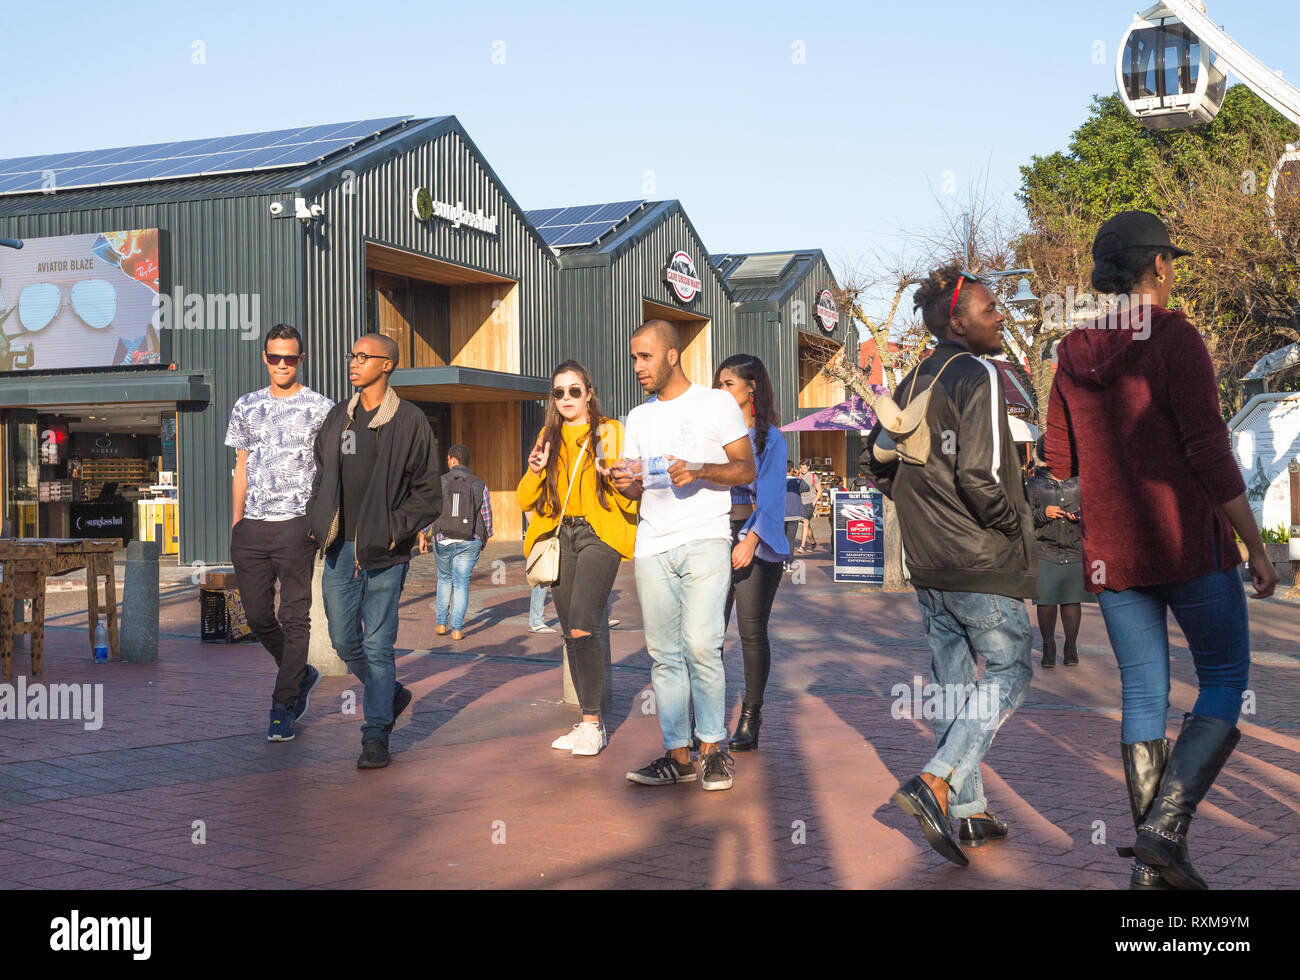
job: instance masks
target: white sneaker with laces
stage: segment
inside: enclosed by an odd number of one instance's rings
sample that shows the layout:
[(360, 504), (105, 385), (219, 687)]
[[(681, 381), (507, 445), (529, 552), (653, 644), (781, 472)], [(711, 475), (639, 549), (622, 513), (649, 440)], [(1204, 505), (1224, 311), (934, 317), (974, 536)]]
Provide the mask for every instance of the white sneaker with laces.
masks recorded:
[(574, 747), (577, 734), (582, 723), (573, 725), (571, 731), (554, 740), (551, 747), (554, 749), (566, 751), (572, 751)]
[(607, 742), (606, 734), (603, 727), (591, 722), (581, 722), (575, 730), (572, 754), (576, 756), (595, 756), (606, 746)]

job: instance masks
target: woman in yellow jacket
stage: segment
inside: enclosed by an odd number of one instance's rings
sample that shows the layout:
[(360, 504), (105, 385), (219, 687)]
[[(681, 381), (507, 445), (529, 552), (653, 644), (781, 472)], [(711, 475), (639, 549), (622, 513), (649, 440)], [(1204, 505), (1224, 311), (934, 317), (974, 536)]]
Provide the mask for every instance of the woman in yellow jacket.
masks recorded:
[(617, 492), (608, 476), (608, 466), (622, 457), (623, 431), (618, 421), (604, 418), (588, 371), (576, 361), (564, 361), (552, 373), (552, 389), (546, 417), (517, 490), (519, 507), (535, 512), (523, 545), (526, 556), (538, 539), (557, 530), (563, 508), (563, 522), (558, 528), (560, 555), (559, 576), (551, 590), (569, 655), (569, 665), (582, 712), (582, 721), (552, 743), (552, 747), (585, 756), (596, 756), (608, 742), (600, 711), (611, 669), (606, 605), (621, 561), (633, 557), (637, 520), (637, 504)]

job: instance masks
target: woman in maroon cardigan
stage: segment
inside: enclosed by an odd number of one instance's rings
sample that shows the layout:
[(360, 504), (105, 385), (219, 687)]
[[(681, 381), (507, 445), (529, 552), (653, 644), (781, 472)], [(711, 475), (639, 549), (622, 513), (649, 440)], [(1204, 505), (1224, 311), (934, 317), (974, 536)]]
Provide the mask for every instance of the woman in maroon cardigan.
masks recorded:
[[(1156, 215), (1129, 210), (1103, 223), (1093, 244), (1093, 286), (1099, 293), (1126, 296), (1128, 306), (1072, 331), (1059, 346), (1059, 363), (1051, 392), (1046, 442), (1047, 462), (1059, 479), (1079, 474), (1083, 511), (1082, 548), (1086, 590), (1097, 595), (1123, 681), (1122, 759), (1138, 839), (1120, 854), (1134, 857), (1130, 887), (1205, 889), (1205, 882), (1190, 864), (1185, 837), (1192, 815), (1241, 737), (1236, 725), (1249, 670), (1249, 627), (1233, 529), (1247, 545), (1256, 598), (1271, 595), (1278, 577), (1267, 559), (1221, 413), (1215, 373), (1202, 338), (1181, 312), (1166, 309), (1173, 282), (1173, 260), (1188, 253), (1174, 247)], [(1169, 686), (1167, 611), (1171, 609), (1192, 650), (1200, 693), (1171, 752), (1166, 734)]]

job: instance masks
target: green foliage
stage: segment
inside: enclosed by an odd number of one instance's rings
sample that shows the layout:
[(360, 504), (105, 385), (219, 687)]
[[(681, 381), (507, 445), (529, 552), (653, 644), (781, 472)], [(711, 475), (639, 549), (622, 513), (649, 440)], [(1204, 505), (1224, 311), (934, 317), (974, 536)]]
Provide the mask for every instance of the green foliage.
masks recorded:
[(1261, 528), (1261, 538), (1266, 543), (1289, 543), (1289, 530), (1287, 526), (1283, 525), (1279, 525), (1276, 529), (1266, 528)]

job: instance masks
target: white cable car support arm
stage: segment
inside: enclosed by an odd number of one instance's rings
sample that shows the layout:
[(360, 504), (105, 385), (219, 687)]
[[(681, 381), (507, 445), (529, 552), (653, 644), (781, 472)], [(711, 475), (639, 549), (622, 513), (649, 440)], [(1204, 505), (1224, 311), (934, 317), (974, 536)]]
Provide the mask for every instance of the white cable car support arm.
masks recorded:
[(1217, 57), (1217, 63), (1234, 74), (1266, 102), (1294, 123), (1300, 126), (1300, 89), (1285, 80), (1244, 49), (1211, 20), (1200, 4), (1192, 0), (1162, 0), (1159, 6), (1165, 8), (1185, 24)]

